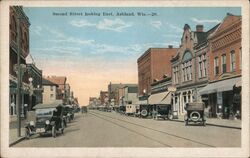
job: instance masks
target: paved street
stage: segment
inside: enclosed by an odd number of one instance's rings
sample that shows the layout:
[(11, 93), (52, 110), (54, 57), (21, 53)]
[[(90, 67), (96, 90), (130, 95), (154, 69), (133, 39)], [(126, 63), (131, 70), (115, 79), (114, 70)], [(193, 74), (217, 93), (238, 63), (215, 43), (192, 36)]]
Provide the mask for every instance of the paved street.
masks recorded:
[(34, 136), (29, 140), (25, 140), (15, 145), (14, 147), (239, 147), (241, 143), (240, 140), (241, 129), (234, 129), (212, 126), (184, 126), (184, 123), (180, 122), (159, 120), (158, 121), (150, 119), (144, 119), (126, 116), (113, 112), (90, 111), (88, 114), (77, 114), (74, 121), (68, 125), (63, 135), (59, 135), (55, 139), (49, 136)]

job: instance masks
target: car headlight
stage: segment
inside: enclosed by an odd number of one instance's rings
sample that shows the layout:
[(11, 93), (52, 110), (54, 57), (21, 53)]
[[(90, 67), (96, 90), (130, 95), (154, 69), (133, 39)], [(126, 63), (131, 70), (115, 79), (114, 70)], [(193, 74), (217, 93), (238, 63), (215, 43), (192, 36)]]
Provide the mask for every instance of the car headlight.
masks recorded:
[(51, 121), (47, 120), (44, 122), (48, 125), (51, 123), (49, 122)]
[(34, 126), (34, 121), (30, 121), (30, 125), (33, 126)]

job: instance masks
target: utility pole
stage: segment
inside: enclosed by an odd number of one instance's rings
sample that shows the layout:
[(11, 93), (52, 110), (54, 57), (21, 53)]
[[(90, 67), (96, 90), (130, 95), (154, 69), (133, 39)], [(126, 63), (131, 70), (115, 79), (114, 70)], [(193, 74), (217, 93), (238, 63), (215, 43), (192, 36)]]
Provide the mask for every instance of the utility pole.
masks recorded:
[(17, 125), (18, 123), (17, 133), (19, 138), (21, 135), (21, 121), (20, 117), (21, 109), (21, 103), (20, 101), (22, 82), (21, 75), (20, 56), (21, 56), (20, 46), (21, 48), (20, 43), (20, 37), (21, 39), (20, 32), (20, 18), (18, 14), (17, 23), (17, 96), (16, 100), (17, 98), (16, 104), (17, 102)]

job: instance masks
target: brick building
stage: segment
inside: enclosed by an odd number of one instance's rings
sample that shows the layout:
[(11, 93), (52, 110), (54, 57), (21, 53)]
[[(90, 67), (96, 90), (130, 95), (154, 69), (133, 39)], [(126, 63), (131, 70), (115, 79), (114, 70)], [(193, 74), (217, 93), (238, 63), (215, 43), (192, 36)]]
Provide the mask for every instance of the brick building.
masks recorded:
[(202, 101), (200, 96), (197, 92), (203, 87), (207, 85), (208, 79), (208, 52), (209, 54), (208, 48), (208, 44), (207, 37), (215, 31), (218, 25), (209, 30), (210, 31), (205, 32), (202, 25), (197, 25), (195, 31), (192, 31), (189, 25), (185, 23), (183, 35), (181, 40), (181, 44), (177, 54), (171, 61), (172, 63), (172, 85), (176, 87), (177, 91), (175, 93), (173, 97), (173, 110), (178, 111), (178, 115), (183, 115), (185, 112), (184, 108), (186, 103), (197, 101)]
[(241, 44), (241, 27), (242, 25), (241, 16), (236, 16), (228, 13), (222, 22), (218, 27), (214, 33), (209, 36), (210, 47), (209, 58), (209, 84), (200, 91), (201, 94), (208, 97), (208, 104), (211, 109), (212, 116), (216, 116), (221, 115), (225, 118), (229, 117), (230, 113), (238, 113), (240, 116), (241, 110), (241, 106), (240, 99), (234, 99), (240, 97), (241, 85), (241, 63), (242, 59)]
[[(151, 85), (154, 81), (158, 81), (161, 80), (166, 77), (171, 77), (172, 75), (171, 67), (171, 63), (170, 61), (172, 57), (176, 55), (177, 49), (178, 48), (172, 48), (172, 46), (169, 46), (169, 48), (150, 48), (143, 54), (139, 57), (137, 61), (138, 67), (138, 94), (141, 99), (145, 94), (147, 96), (151, 94)], [(144, 89), (146, 92), (146, 94), (143, 93)]]
[[(19, 53), (20, 51), (20, 63), (25, 70), (27, 66), (25, 58), (29, 55), (29, 28), (30, 26), (29, 19), (25, 14), (22, 7), (18, 6), (12, 6), (11, 8), (10, 6), (9, 17), (10, 21), (9, 26), (9, 76), (9, 85), (10, 93), (9, 91), (10, 108), (9, 106), (10, 112), (9, 110), (10, 115), (16, 115), (17, 109), (16, 111), (17, 95), (17, 73), (14, 67), (17, 63)], [(21, 104), (21, 108), (22, 110), (25, 104), (29, 105), (29, 90), (28, 92), (29, 86), (29, 82), (28, 78), (29, 78), (27, 71), (23, 73), (22, 82), (22, 90), (20, 100)]]
[(106, 105), (108, 102), (108, 91), (100, 91), (100, 98), (99, 96), (101, 104), (102, 105)]

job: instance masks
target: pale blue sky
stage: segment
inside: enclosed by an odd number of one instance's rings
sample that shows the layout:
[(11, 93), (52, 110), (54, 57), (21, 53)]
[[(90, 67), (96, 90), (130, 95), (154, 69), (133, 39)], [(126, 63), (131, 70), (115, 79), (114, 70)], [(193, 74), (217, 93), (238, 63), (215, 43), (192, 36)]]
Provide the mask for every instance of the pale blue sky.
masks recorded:
[[(30, 51), (38, 67), (43, 69), (43, 75), (62, 75), (65, 73), (70, 77), (77, 77), (77, 74), (82, 74), (86, 78), (91, 79), (85, 73), (105, 76), (109, 79), (99, 82), (104, 82), (102, 86), (96, 87), (96, 91), (104, 89), (110, 80), (116, 82), (126, 82), (123, 77), (120, 81), (118, 75), (116, 80), (114, 74), (121, 73), (120, 76), (124, 75), (124, 72), (133, 73), (134, 79), (127, 80), (137, 82), (137, 66), (136, 62), (138, 57), (151, 47), (166, 47), (171, 44), (175, 47), (179, 46), (183, 28), (186, 23), (190, 25), (191, 29), (194, 30), (197, 24), (203, 24), (206, 31), (214, 26), (224, 19), (227, 13), (231, 13), (237, 15), (241, 15), (241, 8), (225, 8), (223, 7), (209, 8), (194, 7), (150, 8), (60, 8), (24, 7), (24, 11), (29, 18), (31, 24), (30, 29)], [(107, 12), (113, 12), (114, 15), (118, 12), (134, 12), (136, 16), (70, 16), (69, 15), (70, 12), (94, 12), (98, 13)], [(136, 12), (152, 13), (156, 13), (158, 16), (137, 16)], [(67, 12), (68, 16), (53, 16), (53, 12), (57, 13)], [(97, 69), (108, 72), (112, 72), (111, 78), (108, 73), (104, 74)], [(76, 93), (84, 93), (84, 87)], [(55, 67), (59, 67), (63, 70), (56, 70)], [(100, 80), (97, 80), (94, 84)]]

